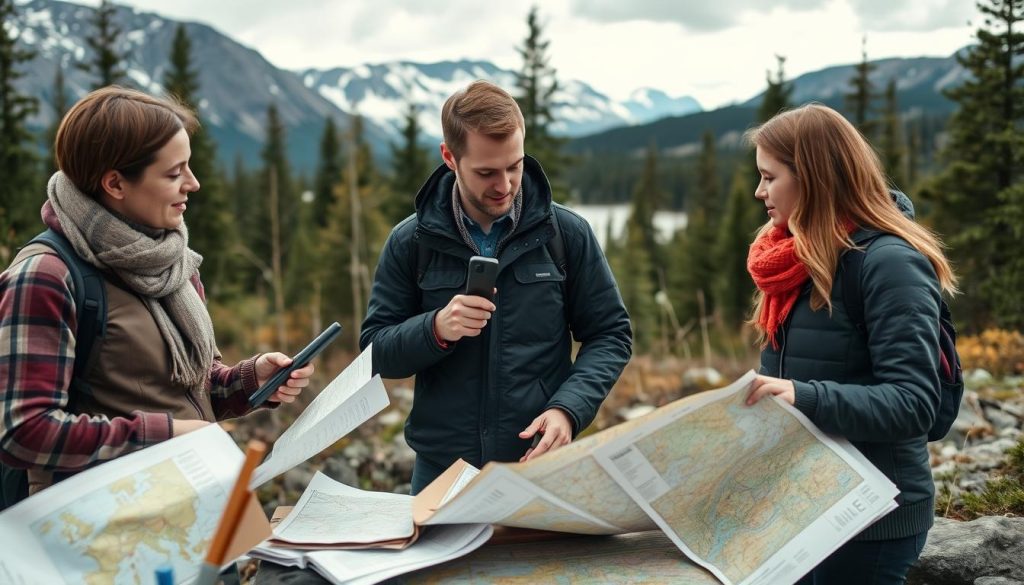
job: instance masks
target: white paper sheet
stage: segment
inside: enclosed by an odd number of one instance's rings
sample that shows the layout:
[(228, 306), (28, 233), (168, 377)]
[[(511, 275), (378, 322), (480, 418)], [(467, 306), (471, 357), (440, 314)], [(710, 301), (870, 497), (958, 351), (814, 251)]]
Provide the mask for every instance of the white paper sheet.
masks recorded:
[(389, 405), (389, 399), (379, 375), (372, 378), (372, 344), (329, 384), (277, 440), (269, 456), (254, 472), (249, 489), (254, 489), (325, 449)]
[(366, 543), (408, 538), (413, 535), (412, 505), (413, 496), (360, 490), (335, 481), (318, 471), (295, 507), (273, 531), (275, 539), (297, 544)]

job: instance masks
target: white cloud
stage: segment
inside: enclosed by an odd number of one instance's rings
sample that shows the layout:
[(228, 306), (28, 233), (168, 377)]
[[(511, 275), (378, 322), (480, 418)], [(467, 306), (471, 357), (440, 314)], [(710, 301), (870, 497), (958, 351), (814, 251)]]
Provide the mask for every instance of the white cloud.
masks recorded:
[(573, 12), (581, 17), (600, 22), (610, 23), (643, 20), (654, 22), (673, 22), (695, 31), (716, 31), (728, 28), (738, 23), (744, 15), (767, 12), (773, 8), (784, 8), (798, 10), (811, 9), (821, 4), (820, 0), (777, 0), (771, 3), (753, 2), (746, 0), (719, 0), (692, 2), (672, 0), (572, 0), (571, 4)]
[[(549, 0), (539, 5), (551, 62), (561, 80), (580, 80), (613, 97), (623, 99), (639, 87), (656, 87), (674, 96), (693, 95), (706, 109), (751, 97), (763, 88), (766, 70), (775, 66), (774, 54), (785, 55), (788, 77), (832, 65), (859, 61), (862, 35), (868, 34), (868, 57), (948, 55), (972, 41), (972, 32), (964, 23), (976, 14), (971, 0), (783, 0), (767, 3), (756, 0), (665, 1), (641, 0)], [(126, 0), (130, 5), (174, 18), (207, 23), (258, 51), (278, 67), (294, 69), (346, 66), (402, 60), (430, 62), (468, 58), (487, 60), (505, 68), (518, 69), (521, 60), (515, 49), (526, 38), (526, 16), (535, 0), (510, 0), (488, 3), (475, 0), (448, 0), (436, 4), (414, 0), (217, 0)]]

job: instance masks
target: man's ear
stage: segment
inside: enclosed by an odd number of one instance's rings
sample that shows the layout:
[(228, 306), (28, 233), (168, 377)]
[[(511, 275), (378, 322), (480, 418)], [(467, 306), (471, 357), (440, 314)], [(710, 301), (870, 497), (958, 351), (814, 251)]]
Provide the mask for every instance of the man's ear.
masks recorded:
[(100, 184), (102, 191), (111, 197), (117, 200), (122, 200), (126, 197), (125, 188), (125, 179), (117, 170), (109, 170), (101, 176)]
[(453, 171), (457, 171), (457, 163), (454, 155), (448, 148), (446, 144), (444, 142), (440, 143), (440, 147), (442, 158), (445, 164)]

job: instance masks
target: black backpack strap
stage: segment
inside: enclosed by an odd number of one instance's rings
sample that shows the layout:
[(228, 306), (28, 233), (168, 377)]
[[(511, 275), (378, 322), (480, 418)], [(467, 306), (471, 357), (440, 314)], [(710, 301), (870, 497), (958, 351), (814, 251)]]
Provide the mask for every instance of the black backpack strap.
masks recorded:
[(842, 273), (842, 300), (848, 316), (850, 320), (860, 333), (866, 333), (866, 324), (864, 315), (863, 294), (861, 288), (861, 276), (866, 249), (874, 240), (882, 234), (878, 232), (871, 232), (857, 243), (860, 249), (854, 248), (848, 249), (842, 254), (840, 262)]
[(107, 304), (104, 278), (98, 269), (82, 259), (63, 235), (51, 229), (47, 229), (29, 242), (46, 245), (55, 251), (68, 268), (73, 283), (77, 318), (77, 329), (75, 333), (76, 352), (70, 389), (88, 393), (89, 389), (85, 381), (87, 375), (96, 362), (95, 355), (99, 340), (106, 334)]
[(548, 252), (557, 267), (562, 274), (563, 278), (561, 285), (565, 317), (565, 322), (570, 324), (570, 308), (569, 269), (564, 234), (560, 227), (560, 223), (558, 217), (558, 208), (554, 204), (552, 207), (551, 222), (553, 230), (553, 234), (547, 243)]

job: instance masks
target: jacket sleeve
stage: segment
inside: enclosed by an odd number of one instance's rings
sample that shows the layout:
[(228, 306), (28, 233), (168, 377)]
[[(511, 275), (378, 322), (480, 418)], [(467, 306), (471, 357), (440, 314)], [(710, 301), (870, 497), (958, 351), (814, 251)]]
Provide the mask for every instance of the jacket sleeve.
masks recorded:
[(69, 388), (74, 366), (75, 351), (76, 309), (68, 269), (58, 257), (52, 254), (38, 254), (27, 259), (0, 275), (0, 351), (0, 376), (5, 382), (0, 388), (0, 460), (13, 467), (24, 468), (33, 467), (51, 471), (72, 471), (125, 454), (171, 438), (171, 420), (167, 413), (134, 411), (129, 417), (92, 416), (68, 412)]
[(574, 433), (578, 433), (591, 424), (601, 404), (614, 385), (631, 356), (632, 337), (629, 317), (607, 261), (590, 226), (581, 218), (572, 213), (570, 220), (560, 219), (560, 224), (568, 237), (567, 241), (569, 321), (573, 336), (581, 345), (568, 377), (552, 396), (546, 407), (557, 407), (567, 412), (573, 420)]
[(824, 431), (858, 441), (891, 441), (918, 437), (926, 434), (933, 424), (940, 401), (937, 367), (940, 290), (935, 272), (927, 258), (903, 242), (879, 242), (878, 246), (867, 250), (861, 275), (867, 341), (872, 363), (872, 378), (878, 383), (869, 385), (841, 384), (831, 381), (795, 382), (795, 406)]
[(395, 379), (406, 378), (430, 367), (454, 351), (455, 343), (450, 343), (445, 350), (435, 340), (433, 325), (436, 309), (425, 313), (421, 311), (420, 294), (409, 258), (415, 253), (409, 237), (402, 237), (403, 231), (412, 229), (408, 223), (403, 222), (392, 231), (382, 250), (375, 273), (366, 316), (362, 324), (360, 335), (360, 349), (364, 350), (368, 345), (373, 344), (372, 357), (374, 373), (380, 373), (382, 377)]

